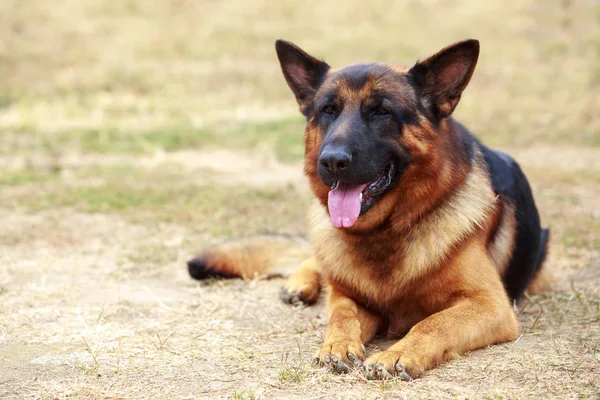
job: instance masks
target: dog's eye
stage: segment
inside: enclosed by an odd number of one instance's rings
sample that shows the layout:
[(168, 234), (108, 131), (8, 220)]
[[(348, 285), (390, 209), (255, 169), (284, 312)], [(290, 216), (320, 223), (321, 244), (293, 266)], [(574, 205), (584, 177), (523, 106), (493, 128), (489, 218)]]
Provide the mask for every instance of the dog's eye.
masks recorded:
[(325, 105), (327, 106), (323, 107), (323, 113), (329, 115), (334, 115), (336, 110), (335, 111), (335, 106), (331, 105)]
[(390, 111), (389, 110), (381, 106), (374, 109), (373, 114), (377, 116), (387, 116), (391, 115)]

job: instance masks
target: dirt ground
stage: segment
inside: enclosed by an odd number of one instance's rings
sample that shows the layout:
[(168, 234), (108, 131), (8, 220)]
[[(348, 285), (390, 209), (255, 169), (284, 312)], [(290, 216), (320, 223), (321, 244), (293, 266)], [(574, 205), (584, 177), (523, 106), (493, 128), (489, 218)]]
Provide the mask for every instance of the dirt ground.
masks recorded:
[[(471, 399), (600, 399), (600, 16), (600, 5), (592, 1), (516, 1), (464, 2), (436, 1), (370, 2), (354, 7), (341, 2), (228, 2), (68, 0), (56, 4), (10, 0), (0, 2), (0, 310), (0, 399), (379, 399), (390, 398)], [(523, 329), (518, 341), (472, 352), (411, 382), (369, 382), (358, 374), (332, 375), (313, 367), (309, 362), (324, 336), (323, 299), (313, 307), (291, 307), (280, 303), (277, 293), (283, 280), (192, 282), (184, 262), (203, 248), (228, 238), (268, 231), (303, 233), (303, 212), (311, 197), (301, 170), (301, 118), (276, 64), (272, 42), (278, 37), (289, 38), (334, 65), (373, 59), (411, 63), (466, 35), (482, 39), (481, 63), (457, 111), (457, 117), (489, 143), (513, 155), (529, 175), (544, 225), (552, 228), (552, 244), (547, 266), (556, 278), (550, 292), (525, 299), (515, 306)], [(367, 351), (385, 348), (389, 343), (378, 339)]]

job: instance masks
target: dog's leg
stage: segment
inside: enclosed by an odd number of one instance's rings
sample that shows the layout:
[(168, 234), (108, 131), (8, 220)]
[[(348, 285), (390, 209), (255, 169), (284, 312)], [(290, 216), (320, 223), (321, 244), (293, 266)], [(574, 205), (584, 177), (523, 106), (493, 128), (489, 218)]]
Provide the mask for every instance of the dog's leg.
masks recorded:
[(447, 308), (428, 317), (415, 325), (405, 337), (385, 351), (376, 353), (370, 356), (365, 363), (367, 377), (371, 379), (386, 379), (398, 376), (406, 380), (413, 378), (441, 363), (456, 357), (464, 352), (484, 347), (493, 344), (514, 340), (518, 335), (518, 323), (498, 275), (494, 273), (493, 266), (483, 249), (469, 249), (449, 265), (445, 274), (436, 278), (450, 286), (454, 286), (454, 293), (461, 293), (448, 303)]
[(329, 321), (323, 346), (316, 355), (316, 361), (321, 366), (327, 366), (333, 372), (341, 373), (349, 371), (352, 366), (361, 366), (364, 359), (364, 344), (371, 340), (377, 331), (381, 317), (370, 312), (359, 306), (356, 302), (340, 293), (333, 287), (330, 294), (327, 307), (329, 316)]
[(293, 304), (301, 302), (307, 304), (313, 304), (318, 298), (320, 290), (320, 274), (316, 260), (314, 257), (310, 257), (302, 263), (302, 264), (287, 280), (280, 292), (280, 297), (283, 302)]

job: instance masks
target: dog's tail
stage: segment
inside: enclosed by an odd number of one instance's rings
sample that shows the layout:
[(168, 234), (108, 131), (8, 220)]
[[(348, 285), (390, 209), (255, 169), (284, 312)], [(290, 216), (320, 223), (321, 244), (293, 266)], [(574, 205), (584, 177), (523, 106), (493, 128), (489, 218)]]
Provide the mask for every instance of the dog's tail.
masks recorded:
[(536, 266), (536, 272), (532, 280), (527, 289), (527, 293), (531, 295), (542, 293), (548, 289), (553, 278), (547, 268), (543, 268), (543, 265), (548, 253), (548, 245), (550, 238), (550, 233), (549, 229), (542, 229), (540, 244)]
[(262, 278), (277, 276), (289, 276), (300, 266), (303, 261), (312, 256), (311, 248), (307, 239), (300, 236), (280, 235), (274, 234), (249, 237), (224, 243), (208, 250), (188, 262), (188, 269), (192, 278), (200, 280), (215, 277), (232, 278), (239, 277), (247, 279)]

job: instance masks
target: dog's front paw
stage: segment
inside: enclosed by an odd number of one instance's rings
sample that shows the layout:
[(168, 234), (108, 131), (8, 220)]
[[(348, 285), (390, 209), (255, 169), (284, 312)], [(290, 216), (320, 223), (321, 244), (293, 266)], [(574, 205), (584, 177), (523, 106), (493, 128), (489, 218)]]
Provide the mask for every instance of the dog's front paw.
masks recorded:
[(337, 373), (347, 373), (353, 368), (360, 368), (364, 359), (364, 346), (360, 341), (356, 341), (341, 339), (323, 346), (317, 353), (315, 357), (315, 363), (320, 366), (327, 368), (330, 372)]
[(406, 357), (400, 352), (387, 350), (389, 351), (378, 352), (372, 355), (365, 361), (365, 374), (368, 379), (375, 380), (383, 380), (392, 379), (397, 377), (405, 381), (410, 381), (419, 374), (420, 369), (410, 358)]

